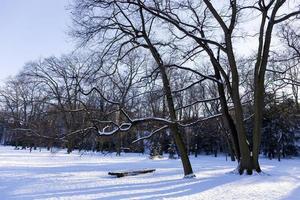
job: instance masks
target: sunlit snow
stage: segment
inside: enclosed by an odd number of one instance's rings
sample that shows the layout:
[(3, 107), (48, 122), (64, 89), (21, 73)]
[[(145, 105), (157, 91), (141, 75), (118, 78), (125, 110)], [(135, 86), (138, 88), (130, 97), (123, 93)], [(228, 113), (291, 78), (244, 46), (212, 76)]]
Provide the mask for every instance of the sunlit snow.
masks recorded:
[[(300, 199), (300, 159), (284, 159), (280, 162), (273, 160), (261, 159), (264, 175), (242, 176), (231, 173), (234, 169), (236, 164), (230, 161), (226, 161), (224, 156), (216, 157), (206, 156), (190, 157), (197, 178), (183, 178), (183, 174), (180, 160), (171, 160), (167, 159), (153, 160), (142, 154), (124, 154), (120, 157), (110, 154), (104, 155), (100, 153), (76, 153), (68, 154), (63, 150), (54, 153), (50, 153), (44, 149), (40, 152), (37, 150), (30, 153), (29, 150), (15, 150), (11, 147), (0, 147), (0, 200), (13, 199), (81, 199), (177, 199), (230, 200), (234, 199), (263, 200), (289, 199), (294, 200)], [(108, 171), (114, 171), (132, 169), (142, 169), (144, 168), (156, 168), (155, 173), (119, 178), (114, 178), (107, 175)]]

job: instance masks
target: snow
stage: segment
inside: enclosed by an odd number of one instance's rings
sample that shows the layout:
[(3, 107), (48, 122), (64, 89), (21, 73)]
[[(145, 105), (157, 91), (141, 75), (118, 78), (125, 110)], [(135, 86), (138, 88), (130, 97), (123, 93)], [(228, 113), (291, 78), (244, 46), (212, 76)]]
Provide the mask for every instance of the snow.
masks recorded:
[[(83, 155), (77, 152), (69, 154), (62, 150), (52, 154), (43, 149), (42, 151), (14, 150), (13, 147), (6, 147), (0, 146), (0, 200), (13, 199), (70, 199), (74, 200), (93, 199), (172, 199), (176, 199), (231, 200), (235, 199), (240, 200), (267, 200), (286, 199), (295, 200), (300, 199), (300, 158), (285, 159), (280, 162), (273, 160), (261, 159), (262, 168), (265, 173), (261, 175), (256, 174), (252, 176), (242, 175), (242, 176), (231, 173), (235, 168), (236, 164), (230, 161), (225, 161), (225, 157), (200, 156), (196, 158), (190, 157), (196, 178), (183, 178), (183, 174), (180, 160), (171, 160), (167, 159), (151, 160), (145, 155), (139, 154), (124, 154), (120, 157), (116, 157), (115, 154), (86, 153)], [(113, 171), (145, 168), (156, 168), (156, 173), (116, 178), (107, 175), (108, 171)]]

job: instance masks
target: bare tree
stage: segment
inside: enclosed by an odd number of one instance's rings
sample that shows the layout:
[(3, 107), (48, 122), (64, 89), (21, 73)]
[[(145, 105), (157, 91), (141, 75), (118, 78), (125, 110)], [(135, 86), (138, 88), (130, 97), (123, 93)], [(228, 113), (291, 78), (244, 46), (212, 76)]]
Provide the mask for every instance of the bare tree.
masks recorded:
[(299, 28), (298, 28), (294, 26), (294, 27), (288, 24), (284, 24), (286, 25), (281, 26), (280, 33), (279, 33), (282, 40), (283, 42), (284, 40), (285, 45), (284, 52), (285, 50), (284, 56), (283, 54), (284, 59), (278, 60), (280, 61), (279, 63), (285, 66), (284, 70), (279, 71), (279, 74), (283, 75), (283, 78), (281, 75), (282, 81), (283, 81), (292, 87), (292, 93), (294, 97), (296, 104), (297, 109), (299, 110), (299, 98), (300, 76), (299, 66), (300, 60), (300, 41), (299, 43), (300, 37)]
[[(111, 68), (117, 68), (120, 61), (126, 57), (132, 50), (137, 50), (148, 58), (148, 62), (154, 62), (154, 67), (147, 77), (156, 79), (158, 76), (164, 93), (168, 114), (166, 115), (167, 119), (149, 117), (141, 119), (132, 119), (123, 111), (129, 122), (119, 125), (118, 128), (106, 133), (102, 132), (103, 135), (108, 134), (110, 135), (117, 132), (129, 130), (133, 125), (151, 121), (161, 122), (164, 125), (154, 131), (153, 134), (169, 128), (174, 137), (175, 142), (179, 150), (183, 165), (185, 176), (193, 174), (191, 166), (183, 140), (179, 130), (180, 126), (184, 127), (194, 125), (194, 123), (184, 124), (180, 124), (178, 114), (176, 110), (174, 95), (177, 92), (182, 92), (189, 89), (194, 85), (199, 84), (207, 80), (222, 83), (217, 78), (186, 67), (182, 64), (178, 64), (178, 60), (174, 57), (179, 51), (172, 47), (173, 40), (168, 40), (168, 37), (162, 39), (155, 33), (161, 21), (143, 8), (142, 2), (138, 1), (132, 4), (121, 1), (76, 1), (74, 7), (74, 14), (75, 30), (71, 33), (80, 39), (84, 44), (96, 41), (102, 43), (98, 47), (101, 53), (101, 57), (104, 61), (105, 65), (109, 57)], [(182, 72), (194, 74), (196, 81), (186, 85), (177, 91), (173, 91), (174, 82), (171, 78), (169, 72), (173, 70), (181, 70)], [(189, 105), (184, 105), (185, 108), (197, 104), (204, 102), (213, 101), (218, 97), (211, 99), (199, 100)], [(185, 63), (191, 58), (187, 58)]]
[[(143, 10), (171, 25), (180, 33), (175, 36), (178, 38), (191, 38), (205, 51), (212, 65), (215, 69), (215, 77), (222, 78), (231, 97), (234, 108), (234, 119), (237, 132), (238, 146), (236, 144), (235, 148), (240, 150), (240, 159), (238, 171), (242, 174), (245, 169), (248, 174), (252, 174), (252, 169), (261, 172), (258, 159), (261, 134), (262, 112), (265, 86), (264, 86), (265, 74), (268, 62), (271, 40), (274, 26), (290, 19), (297, 17), (300, 13), (296, 4), (295, 11), (281, 14), (278, 12), (287, 2), (280, 0), (268, 1), (260, 0), (250, 4), (249, 6), (243, 5), (239, 5), (237, 1), (230, 1), (229, 4), (224, 4), (224, 9), (220, 10), (208, 0), (203, 0), (204, 4), (191, 1), (176, 3), (178, 2), (168, 2), (154, 1), (150, 2), (142, 1), (129, 1), (131, 2), (117, 1), (121, 4), (129, 4), (137, 6)], [(258, 12), (261, 18), (259, 22), (258, 41), (258, 46), (253, 73), (253, 84), (255, 89), (254, 94), (253, 108), (254, 112), (254, 120), (253, 129), (252, 146), (250, 147), (247, 141), (244, 121), (243, 108), (240, 96), (240, 79), (236, 57), (237, 57), (234, 47), (233, 40), (239, 17), (245, 10), (249, 10), (253, 12)], [(226, 60), (229, 71), (228, 75), (221, 61), (220, 63), (216, 50), (221, 52), (222, 58)], [(186, 16), (179, 11), (189, 12), (193, 20), (189, 21), (185, 20), (182, 16)], [(213, 31), (221, 30), (220, 35), (209, 37), (207, 36)], [(225, 103), (222, 106), (222, 111), (227, 110)], [(230, 116), (226, 114), (227, 122), (230, 122)], [(220, 97), (224, 90), (220, 87)], [(208, 23), (214, 24), (208, 27)], [(217, 76), (220, 72), (220, 77)]]

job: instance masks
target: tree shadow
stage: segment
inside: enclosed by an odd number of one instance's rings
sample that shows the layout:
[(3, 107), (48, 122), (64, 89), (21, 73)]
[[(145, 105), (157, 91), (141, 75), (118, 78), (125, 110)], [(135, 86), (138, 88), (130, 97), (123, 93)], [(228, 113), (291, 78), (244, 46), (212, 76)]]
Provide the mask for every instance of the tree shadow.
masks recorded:
[[(195, 178), (189, 179), (179, 178), (171, 180), (159, 181), (154, 181), (146, 183), (126, 183), (126, 179), (132, 179), (131, 177), (127, 177), (123, 178), (123, 183), (116, 183), (112, 182), (111, 185), (107, 185), (103, 186), (99, 185), (95, 186), (78, 189), (67, 189), (51, 191), (39, 192), (41, 193), (13, 195), (15, 196), (11, 196), (16, 199), (24, 199), (47, 198), (55, 197), (66, 198), (70, 198), (76, 196), (80, 196), (85, 197), (91, 196), (96, 198), (107, 199), (149, 199), (170, 198), (181, 197), (186, 195), (190, 195), (205, 191), (221, 185), (236, 181), (240, 179), (240, 177), (235, 175), (221, 174), (220, 175), (206, 178)], [(149, 178), (149, 175), (142, 175), (138, 177), (143, 180)]]

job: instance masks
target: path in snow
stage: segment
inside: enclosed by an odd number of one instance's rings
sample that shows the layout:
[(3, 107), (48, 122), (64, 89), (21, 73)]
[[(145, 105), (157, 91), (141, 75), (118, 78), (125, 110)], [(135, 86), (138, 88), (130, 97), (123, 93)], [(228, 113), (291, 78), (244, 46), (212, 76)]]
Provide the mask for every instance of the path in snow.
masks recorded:
[[(52, 154), (44, 150), (40, 152), (35, 150), (31, 153), (27, 150), (13, 150), (13, 147), (6, 147), (0, 146), (0, 200), (13, 199), (69, 199), (73, 200), (94, 199), (172, 199), (234, 200), (272, 200), (281, 199), (300, 200), (300, 159), (290, 159), (281, 161), (261, 159), (262, 168), (268, 175), (241, 176), (228, 173), (235, 168), (235, 163), (228, 161), (226, 162), (224, 157), (201, 156), (197, 158), (190, 158), (197, 177), (192, 179), (182, 179), (183, 175), (180, 160), (149, 160), (145, 155), (129, 154), (116, 158), (114, 154), (105, 156), (91, 153), (83, 155), (75, 153), (69, 155), (62, 151)], [(135, 169), (156, 168), (156, 173), (120, 178), (113, 178), (107, 175), (108, 171)]]

